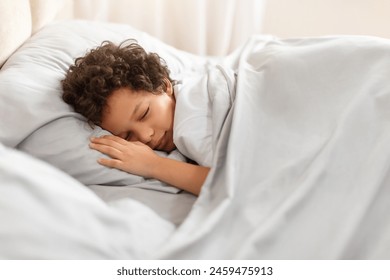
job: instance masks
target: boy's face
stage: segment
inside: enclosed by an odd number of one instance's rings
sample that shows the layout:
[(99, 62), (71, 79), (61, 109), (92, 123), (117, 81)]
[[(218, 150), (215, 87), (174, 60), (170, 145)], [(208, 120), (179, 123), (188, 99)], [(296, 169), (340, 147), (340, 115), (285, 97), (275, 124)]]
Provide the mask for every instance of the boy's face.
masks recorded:
[(173, 126), (175, 103), (171, 84), (166, 93), (155, 94), (145, 91), (134, 91), (128, 88), (121, 88), (114, 91), (107, 100), (107, 107), (103, 114), (102, 122), (101, 126), (115, 135), (130, 141), (139, 141), (147, 145), (152, 149), (169, 152), (175, 149), (173, 141)]

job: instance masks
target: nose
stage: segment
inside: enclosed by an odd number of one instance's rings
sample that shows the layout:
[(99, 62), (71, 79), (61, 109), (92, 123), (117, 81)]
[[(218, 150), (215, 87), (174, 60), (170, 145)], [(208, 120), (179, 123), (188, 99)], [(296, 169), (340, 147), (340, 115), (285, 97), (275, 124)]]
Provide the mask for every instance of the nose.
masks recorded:
[(154, 136), (154, 130), (150, 127), (143, 124), (139, 124), (133, 128), (132, 135), (131, 133), (132, 137), (129, 139), (132, 141), (139, 141), (145, 144), (148, 144), (152, 139), (153, 134)]

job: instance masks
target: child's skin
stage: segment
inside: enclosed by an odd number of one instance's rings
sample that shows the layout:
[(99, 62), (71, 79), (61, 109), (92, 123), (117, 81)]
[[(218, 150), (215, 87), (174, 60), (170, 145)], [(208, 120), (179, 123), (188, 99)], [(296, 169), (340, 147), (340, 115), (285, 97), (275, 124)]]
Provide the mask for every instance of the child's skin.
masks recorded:
[(145, 91), (135, 91), (129, 88), (120, 88), (116, 90), (108, 97), (102, 120), (101, 127), (111, 132), (113, 136), (106, 136), (91, 139), (90, 147), (111, 157), (98, 159), (99, 163), (105, 166), (119, 169), (127, 172), (145, 177), (157, 179), (194, 194), (198, 195), (207, 176), (210, 168), (178, 161), (158, 156), (153, 150), (159, 150), (169, 152), (176, 148), (173, 142), (173, 125), (175, 105), (175, 99), (173, 93), (173, 87), (170, 81), (166, 78), (167, 91), (160, 93), (153, 93)]

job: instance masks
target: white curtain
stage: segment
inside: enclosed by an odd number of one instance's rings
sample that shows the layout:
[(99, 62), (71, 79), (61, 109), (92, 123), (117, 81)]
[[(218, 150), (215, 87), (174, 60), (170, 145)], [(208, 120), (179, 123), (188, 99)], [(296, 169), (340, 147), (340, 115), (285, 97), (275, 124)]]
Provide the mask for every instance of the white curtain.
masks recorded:
[(124, 23), (129, 24), (148, 33), (177, 48), (194, 53), (204, 55), (225, 55), (244, 42), (250, 35), (261, 32), (265, 0), (142, 0), (67, 0), (67, 8), (63, 12), (62, 18), (68, 17)]

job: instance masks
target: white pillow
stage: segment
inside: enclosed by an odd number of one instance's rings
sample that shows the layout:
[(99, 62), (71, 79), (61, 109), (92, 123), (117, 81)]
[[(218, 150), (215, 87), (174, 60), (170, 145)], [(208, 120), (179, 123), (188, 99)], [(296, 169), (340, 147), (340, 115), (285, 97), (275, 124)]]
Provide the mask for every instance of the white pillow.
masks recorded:
[(148, 207), (136, 201), (129, 199), (113, 202), (108, 205), (100, 199), (90, 190), (66, 174), (47, 164), (15, 150), (5, 147), (0, 144), (0, 220), (2, 224), (0, 228), (0, 259), (146, 259), (169, 238), (174, 229), (174, 225), (160, 217)]
[[(76, 58), (83, 55), (89, 50), (99, 45), (105, 40), (109, 40), (115, 43), (119, 43), (130, 38), (134, 38), (148, 51), (156, 52), (166, 61), (174, 79), (179, 78), (184, 69), (192, 69), (204, 63), (202, 58), (175, 49), (155, 39), (150, 36), (127, 25), (98, 22), (70, 20), (57, 22), (46, 26), (32, 37), (7, 60), (0, 72), (0, 141), (8, 146), (18, 148), (50, 163), (66, 172), (85, 184), (128, 185), (145, 183), (145, 179), (114, 169), (110, 169), (100, 165), (95, 161), (103, 155), (93, 150), (89, 149), (88, 144), (91, 135), (99, 135), (105, 132), (98, 128), (93, 130), (88, 126), (82, 116), (74, 112), (72, 108), (63, 102), (61, 97), (62, 93), (60, 82), (64, 77), (66, 71)], [(178, 191), (174, 188), (168, 188), (162, 184), (162, 190), (169, 191)], [(183, 159), (176, 151), (172, 156)], [(155, 183), (152, 188), (156, 189)]]

